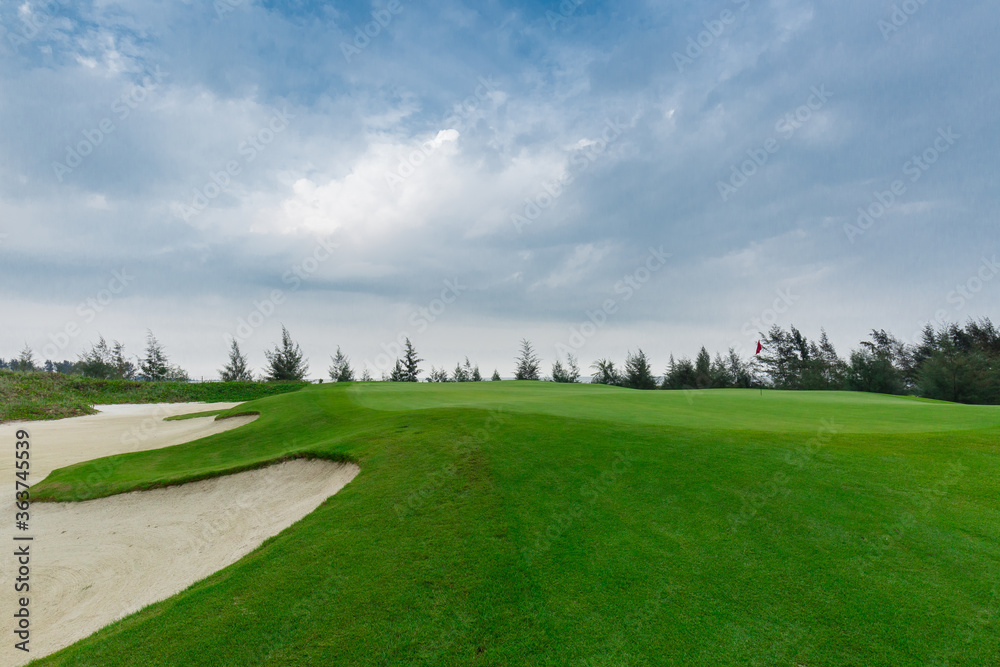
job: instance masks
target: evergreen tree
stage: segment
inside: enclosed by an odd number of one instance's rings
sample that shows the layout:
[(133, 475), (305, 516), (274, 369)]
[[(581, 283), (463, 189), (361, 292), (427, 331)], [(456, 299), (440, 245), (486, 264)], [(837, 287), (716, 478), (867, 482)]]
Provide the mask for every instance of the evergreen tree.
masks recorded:
[(337, 346), (336, 355), (331, 358), (332, 364), (328, 370), (330, 378), (335, 382), (349, 382), (354, 380), (354, 374), (347, 356), (342, 353), (340, 346)]
[(114, 341), (111, 351), (111, 357), (110, 362), (114, 372), (115, 377), (119, 379), (134, 380), (136, 376), (136, 366), (125, 355), (123, 342)]
[(734, 386), (734, 379), (731, 374), (729, 366), (720, 354), (717, 352), (711, 363), (709, 372), (711, 388), (729, 388)]
[(821, 333), (818, 351), (818, 357), (821, 367), (821, 373), (824, 389), (842, 389), (845, 383), (847, 367), (844, 361), (840, 359), (825, 330), (821, 328)]
[(750, 388), (756, 386), (757, 382), (754, 370), (751, 364), (745, 363), (734, 348), (730, 347), (728, 353), (727, 363), (729, 371), (729, 375), (732, 380), (734, 387), (741, 388)]
[(92, 344), (89, 351), (80, 354), (77, 366), (85, 378), (109, 379), (114, 378), (115, 369), (112, 360), (111, 350), (103, 336), (99, 336), (98, 343)]
[(248, 382), (253, 381), (253, 375), (247, 365), (248, 360), (247, 356), (242, 353), (236, 339), (232, 337), (228, 362), (220, 372), (220, 377), (223, 382)]
[(17, 370), (21, 372), (32, 372), (37, 370), (34, 358), (34, 354), (30, 346), (26, 343), (17, 360)]
[(689, 358), (683, 357), (677, 362), (671, 354), (669, 365), (661, 383), (661, 388), (672, 390), (684, 390), (696, 388), (697, 376), (694, 365)]
[(300, 347), (291, 337), (286, 327), (282, 324), (282, 337), (280, 346), (276, 344), (273, 350), (266, 350), (265, 354), (268, 364), (268, 370), (267, 381), (303, 381), (308, 371), (308, 364)]
[(418, 382), (418, 376), (421, 370), (418, 366), (419, 362), (424, 361), (418, 357), (414, 347), (408, 337), (405, 340), (403, 366), (405, 372), (403, 381), (414, 382)]
[(558, 383), (564, 383), (568, 382), (567, 378), (567, 373), (563, 366), (561, 361), (557, 359), (553, 363), (551, 373), (552, 381)]
[(695, 361), (695, 371), (696, 377), (695, 386), (702, 389), (712, 387), (711, 366), (711, 358), (704, 345), (700, 350)]
[(361, 381), (366, 382), (374, 381), (373, 380), (372, 376), (366, 364), (362, 371)]
[(473, 382), (479, 382), (484, 381), (477, 363), (472, 370), (471, 378)]
[(180, 367), (176, 365), (169, 365), (164, 380), (167, 381), (178, 381), (189, 382), (190, 380), (188, 373)]
[(140, 370), (145, 379), (149, 381), (161, 381), (166, 380), (171, 369), (166, 355), (162, 346), (150, 330), (147, 330), (147, 341), (146, 354), (145, 358), (140, 361)]
[(491, 378), (491, 381), (501, 381), (501, 377), (498, 372), (499, 371), (495, 369), (493, 374)]
[[(467, 382), (471, 381), (471, 369), (467, 370), (460, 361), (456, 366), (452, 378), (453, 382)], [(466, 358), (466, 363), (468, 366), (468, 358)]]
[(445, 383), (450, 381), (447, 370), (443, 368), (438, 369), (432, 365), (430, 372), (425, 381), (428, 382)]
[(552, 372), (552, 381), (562, 383), (574, 383), (579, 382), (580, 371), (577, 362), (576, 357), (569, 353), (567, 353), (565, 366), (559, 359), (553, 363)]
[(515, 380), (539, 380), (540, 361), (533, 348), (531, 342), (526, 339), (521, 339), (521, 349), (516, 361)]
[(577, 357), (567, 352), (567, 361), (566, 365), (567, 381), (571, 383), (578, 383), (580, 379), (580, 372)]
[(388, 379), (389, 381), (400, 382), (408, 381), (408, 375), (402, 361), (397, 359), (394, 367)]
[(622, 382), (623, 386), (634, 389), (649, 390), (656, 388), (656, 378), (653, 376), (650, 363), (641, 348), (634, 354), (628, 353), (626, 357), (625, 367)]

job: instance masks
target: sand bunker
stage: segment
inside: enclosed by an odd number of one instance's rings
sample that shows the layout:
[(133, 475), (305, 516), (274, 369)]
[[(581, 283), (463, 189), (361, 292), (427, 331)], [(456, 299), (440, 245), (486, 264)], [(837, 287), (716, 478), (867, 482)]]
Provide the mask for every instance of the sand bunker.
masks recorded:
[[(30, 483), (38, 483), (54, 469), (97, 458), (116, 454), (161, 448), (187, 442), (242, 426), (254, 420), (257, 416), (245, 416), (220, 420), (210, 417), (173, 421), (162, 421), (166, 417), (234, 407), (240, 403), (173, 403), (138, 405), (97, 405), (100, 414), (50, 421), (10, 422), (0, 425), (0, 451), (12, 451), (16, 432), (20, 427), (28, 430), (32, 437)], [(14, 457), (12, 453), (8, 456), (0, 456), (0, 481), (13, 480)]]
[[(69, 645), (115, 620), (172, 595), (246, 555), (264, 541), (305, 516), (349, 482), (358, 472), (357, 466), (320, 461), (296, 460), (253, 471), (167, 488), (125, 494), (78, 503), (32, 503), (31, 508), (31, 653), (16, 651), (9, 640), (0, 649), (0, 665), (20, 665)], [(120, 438), (151, 418), (162, 419), (162, 410), (175, 414), (212, 409), (204, 404), (166, 406), (113, 406), (105, 414), (27, 425), (31, 433), (33, 473), (40, 458), (47, 461), (46, 471), (71, 463), (124, 451), (136, 451), (135, 442), (123, 444)], [(153, 449), (238, 426), (235, 419), (212, 422), (213, 417), (162, 423), (147, 431), (139, 449)], [(5, 581), (7, 592), (0, 597), (0, 633), (12, 639), (15, 593)], [(12, 547), (2, 559), (4, 578), (11, 579), (17, 570)], [(0, 425), (0, 441), (12, 443), (17, 425)], [(1, 474), (13, 481), (12, 462), (3, 461)], [(3, 505), (13, 518), (14, 507), (6, 501)], [(31, 481), (36, 484), (42, 477), (32, 473)]]

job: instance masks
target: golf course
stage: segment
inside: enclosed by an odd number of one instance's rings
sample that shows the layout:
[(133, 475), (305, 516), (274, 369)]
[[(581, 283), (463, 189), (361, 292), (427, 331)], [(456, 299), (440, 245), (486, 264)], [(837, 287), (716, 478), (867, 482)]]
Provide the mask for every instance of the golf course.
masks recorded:
[(32, 665), (682, 665), (982, 665), (1000, 662), (1000, 409), (860, 393), (729, 390), (646, 392), (597, 385), (530, 382), (419, 384), (382, 382), (329, 384), (243, 403), (219, 415), (260, 414), (254, 422), (185, 444), (84, 462), (54, 471), (31, 488), (33, 501), (77, 501), (213, 478), (299, 458), (348, 462), (360, 468), (355, 478), (313, 511), (232, 565)]

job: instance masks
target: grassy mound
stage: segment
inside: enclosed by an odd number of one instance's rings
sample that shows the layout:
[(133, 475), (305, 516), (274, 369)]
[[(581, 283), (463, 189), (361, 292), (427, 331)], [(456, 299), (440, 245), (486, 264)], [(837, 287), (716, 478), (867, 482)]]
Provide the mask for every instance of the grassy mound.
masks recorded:
[(51, 373), (22, 373), (0, 370), (0, 421), (54, 419), (95, 413), (94, 404), (197, 402), (227, 402), (246, 401), (301, 389), (306, 383), (272, 383), (240, 382), (222, 383), (142, 382), (119, 380), (103, 380)]
[(239, 406), (262, 415), (251, 425), (193, 443), (93, 461), (54, 472), (32, 491), (56, 500), (90, 497), (229, 472), (286, 457), (307, 456), (356, 461), (362, 468), (355, 480), (311, 514), (234, 565), (39, 662), (46, 665), (328, 665), (660, 665), (806, 665), (995, 664), (1000, 656), (1000, 509), (1000, 410), (870, 395), (733, 391), (643, 393), (600, 387), (506, 382), (442, 386), (375, 383), (316, 387)]

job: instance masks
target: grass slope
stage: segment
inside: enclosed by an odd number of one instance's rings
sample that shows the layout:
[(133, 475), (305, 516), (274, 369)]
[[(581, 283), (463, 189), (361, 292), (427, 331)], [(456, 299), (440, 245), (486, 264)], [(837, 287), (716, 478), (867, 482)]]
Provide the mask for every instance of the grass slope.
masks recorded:
[(1000, 513), (995, 502), (1000, 490), (1000, 410), (867, 395), (764, 392), (638, 392), (583, 386), (504, 382), (437, 387), (380, 383), (316, 387), (239, 406), (262, 414), (252, 425), (186, 445), (96, 461), (57, 471), (32, 490), (53, 499), (95, 497), (155, 483), (171, 483), (301, 455), (356, 460), (361, 474), (335, 497), (245, 558), (179, 594), (115, 624), (37, 664), (54, 665), (386, 665), (807, 665), (994, 664), (1000, 661)]
[(51, 373), (26, 373), (0, 371), (0, 421), (56, 419), (95, 413), (94, 404), (197, 402), (225, 402), (246, 401), (301, 389), (306, 383), (273, 383), (239, 382), (224, 383), (142, 382), (118, 380), (104, 380)]

